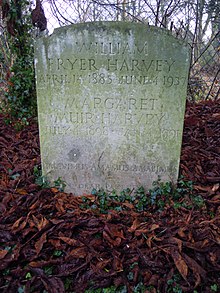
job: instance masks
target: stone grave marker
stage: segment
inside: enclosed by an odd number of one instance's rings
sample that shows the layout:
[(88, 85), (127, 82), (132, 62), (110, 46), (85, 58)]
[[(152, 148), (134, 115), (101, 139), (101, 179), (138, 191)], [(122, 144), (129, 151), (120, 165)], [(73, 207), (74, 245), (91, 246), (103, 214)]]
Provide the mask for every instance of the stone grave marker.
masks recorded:
[(180, 156), (190, 56), (189, 48), (184, 42), (173, 37), (170, 32), (163, 29), (136, 23), (110, 22), (76, 24), (58, 29), (50, 36), (37, 39), (35, 51), (35, 60), (42, 166), (43, 174), (53, 181), (60, 177), (67, 182), (66, 191), (71, 192), (76, 195), (87, 194), (94, 188), (120, 191), (126, 188), (132, 189), (141, 186), (149, 189), (158, 176), (164, 181), (177, 181)]

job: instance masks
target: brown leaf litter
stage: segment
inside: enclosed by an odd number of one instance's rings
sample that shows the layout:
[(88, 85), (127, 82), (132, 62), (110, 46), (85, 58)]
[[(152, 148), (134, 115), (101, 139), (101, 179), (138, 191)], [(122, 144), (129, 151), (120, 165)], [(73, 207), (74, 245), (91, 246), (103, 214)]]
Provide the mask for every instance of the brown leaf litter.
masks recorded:
[[(178, 292), (173, 290), (178, 287), (181, 292), (213, 292), (213, 288), (220, 285), (220, 140), (220, 100), (195, 104), (187, 103), (181, 160), (181, 172), (187, 180), (195, 182), (195, 192), (202, 196), (205, 205), (199, 209), (188, 209), (183, 206), (175, 208), (172, 202), (161, 211), (156, 211), (153, 206), (142, 212), (137, 212), (131, 203), (124, 204), (121, 212), (109, 208), (108, 213), (100, 213), (98, 209), (85, 208), (82, 197), (64, 193), (55, 188), (41, 188), (36, 184), (32, 169), (40, 164), (38, 129), (36, 123), (30, 121), (30, 125), (18, 132), (11, 126), (4, 123), (4, 117), (0, 115), (0, 265), (0, 292), (15, 293), (19, 288), (25, 292), (48, 292), (52, 293), (71, 292), (85, 292), (87, 288), (97, 288), (126, 286), (128, 292), (133, 292), (140, 282), (145, 286), (144, 292)], [(97, 203), (97, 195), (89, 195), (90, 201)]]

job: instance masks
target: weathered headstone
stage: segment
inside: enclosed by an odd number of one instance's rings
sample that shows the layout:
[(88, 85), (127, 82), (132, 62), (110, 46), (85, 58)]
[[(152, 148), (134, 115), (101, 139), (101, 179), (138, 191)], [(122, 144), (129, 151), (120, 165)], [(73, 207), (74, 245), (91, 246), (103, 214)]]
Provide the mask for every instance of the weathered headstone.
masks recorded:
[(91, 192), (93, 188), (102, 188), (120, 191), (125, 188), (135, 188), (139, 186), (151, 187), (153, 182), (160, 176), (162, 180), (177, 180), (181, 146), (190, 54), (187, 45), (173, 37), (168, 31), (155, 27), (151, 27), (140, 24), (116, 22), (99, 22), (79, 24), (56, 29), (54, 35), (37, 39), (35, 60), (42, 164), (43, 173), (52, 181), (60, 177), (67, 182), (66, 190), (77, 195)]

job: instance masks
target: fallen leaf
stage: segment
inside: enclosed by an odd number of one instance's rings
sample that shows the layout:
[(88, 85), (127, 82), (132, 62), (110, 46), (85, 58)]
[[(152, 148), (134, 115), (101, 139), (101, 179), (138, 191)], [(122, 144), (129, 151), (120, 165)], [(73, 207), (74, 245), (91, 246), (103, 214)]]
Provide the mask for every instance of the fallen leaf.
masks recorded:
[(177, 268), (179, 272), (186, 281), (187, 279), (188, 271), (188, 267), (185, 261), (181, 255), (177, 250), (173, 249), (171, 249), (171, 255)]
[(35, 244), (35, 247), (37, 255), (39, 254), (44, 244), (44, 242), (45, 244), (47, 240), (47, 236), (46, 233), (43, 233), (41, 237), (39, 239)]
[(8, 251), (6, 250), (0, 250), (0, 259), (2, 259), (7, 255)]
[(76, 248), (72, 250), (68, 253), (68, 259), (71, 255), (71, 257), (76, 258), (84, 258), (88, 255), (88, 251), (86, 247), (80, 247)]
[(72, 246), (75, 246), (79, 244), (79, 241), (74, 239), (72, 239), (68, 237), (59, 237), (59, 239)]

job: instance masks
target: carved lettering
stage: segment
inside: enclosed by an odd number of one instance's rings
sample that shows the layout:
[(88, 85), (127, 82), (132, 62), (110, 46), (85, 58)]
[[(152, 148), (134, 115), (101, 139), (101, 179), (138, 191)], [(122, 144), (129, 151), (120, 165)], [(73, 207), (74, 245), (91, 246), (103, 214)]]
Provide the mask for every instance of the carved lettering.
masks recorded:
[(161, 132), (161, 139), (164, 141), (173, 140), (177, 140), (180, 136), (180, 132), (179, 130), (169, 129), (162, 129)]
[[(89, 165), (81, 163), (65, 162), (67, 163), (57, 162), (43, 162), (43, 167), (49, 171), (52, 170), (74, 170), (78, 171), (89, 170), (96, 170), (100, 169), (104, 172), (130, 172), (130, 171), (138, 173), (154, 173), (159, 174), (165, 172), (174, 172), (176, 168), (172, 166), (160, 166), (156, 165), (153, 163), (141, 164), (143, 165), (135, 164), (104, 164), (97, 166), (99, 165)], [(86, 185), (82, 184), (81, 185), (82, 187)], [(94, 186), (91, 188), (95, 188)]]
[(120, 55), (135, 54), (143, 56), (143, 55), (147, 56), (148, 54), (148, 43), (144, 41), (144, 44), (131, 43), (131, 44), (127, 42), (125, 43), (116, 42), (112, 41), (113, 42), (106, 42), (101, 41), (97, 42), (89, 42), (91, 43), (81, 42), (83, 43), (75, 42), (75, 44), (76, 52), (81, 53), (91, 52), (97, 55)]
[[(135, 59), (121, 59), (107, 58), (105, 66), (106, 70), (111, 71), (115, 71), (138, 72), (147, 73), (151, 71), (159, 72), (163, 71), (169, 73), (171, 70), (176, 60), (159, 60), (161, 59), (155, 60), (149, 60), (141, 59), (143, 60)], [(49, 58), (48, 61), (48, 68), (50, 72), (65, 70), (69, 71), (78, 70), (84, 71), (88, 70), (90, 71), (95, 70), (99, 70), (103, 65), (99, 63), (96, 59), (90, 58), (91, 59), (79, 58), (68, 58), (64, 59), (60, 58), (53, 59)]]
[(45, 134), (46, 133), (54, 135), (65, 135), (69, 133), (70, 129), (70, 127), (68, 126), (46, 126), (45, 130)]
[[(68, 58), (67, 57), (67, 62), (69, 62), (71, 66), (70, 69), (71, 70), (75, 69), (74, 68), (74, 66), (77, 61), (77, 59), (76, 59), (72, 61)], [(59, 71), (59, 66), (58, 69)]]
[(78, 75), (72, 74), (74, 75), (60, 74), (48, 74), (44, 75), (40, 75), (38, 79), (38, 84), (40, 85), (42, 84), (52, 86), (59, 86), (63, 85), (79, 83), (80, 84), (82, 83), (83, 79), (82, 75)]
[(159, 72), (163, 71), (166, 72), (170, 72), (172, 67), (175, 62), (174, 59), (171, 63), (167, 60), (148, 60), (142, 59), (144, 60), (134, 59), (121, 59), (107, 59), (107, 70), (110, 71), (128, 71), (126, 72), (133, 71), (138, 71), (143, 73), (154, 72), (152, 71)]
[(73, 97), (68, 99), (65, 105), (65, 109), (68, 109), (73, 107), (78, 110), (78, 109), (87, 110), (98, 110), (96, 109), (103, 110), (114, 110), (125, 111), (132, 110), (151, 111), (155, 111), (156, 109), (160, 109), (159, 99), (147, 98), (138, 98), (140, 99), (130, 98), (126, 99), (120, 98), (110, 98), (112, 97), (101, 99), (103, 98), (96, 97), (92, 99), (86, 98), (85, 98), (81, 100), (78, 99)]
[(58, 58), (54, 59), (50, 58), (49, 60), (48, 58), (48, 68), (50, 72), (65, 70), (69, 71), (78, 70), (84, 71), (87, 70), (98, 70), (97, 66), (96, 65), (96, 61), (95, 59), (75, 58), (65, 58), (67, 59)]
[[(47, 121), (56, 125), (56, 127), (50, 129), (49, 133), (61, 134), (65, 131), (69, 131), (69, 128), (65, 128), (58, 125), (64, 123), (70, 125), (103, 125), (109, 126), (114, 125), (114, 126), (118, 125), (118, 126), (122, 125), (126, 126), (133, 125), (148, 125), (146, 124), (161, 125), (167, 118), (166, 113), (156, 113), (152, 114), (146, 113), (139, 114), (141, 113), (126, 112), (118, 113), (115, 111), (110, 112), (95, 112), (97, 113), (91, 112), (68, 112), (62, 113), (56, 112), (47, 117)], [(168, 130), (164, 129), (163, 133), (161, 135), (166, 139)], [(172, 133), (173, 137), (177, 136), (178, 133)], [(153, 99), (151, 103), (154, 103)], [(114, 106), (111, 103), (110, 106)]]

